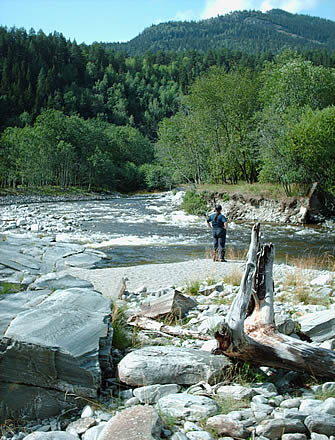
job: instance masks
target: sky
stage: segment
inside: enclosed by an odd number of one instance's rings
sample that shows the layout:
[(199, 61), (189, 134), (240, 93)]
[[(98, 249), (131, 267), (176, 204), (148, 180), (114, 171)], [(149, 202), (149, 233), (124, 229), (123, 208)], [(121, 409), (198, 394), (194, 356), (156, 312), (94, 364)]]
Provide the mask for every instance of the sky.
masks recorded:
[(226, 14), (238, 10), (258, 10), (265, 12), (274, 8), (282, 9), (292, 13), (304, 14), (329, 19), (335, 21), (335, 0), (0, 0), (0, 26), (23, 28), (28, 31), (33, 28), (37, 32), (41, 29), (46, 35), (55, 31), (63, 34), (65, 38), (78, 43), (91, 44), (95, 41), (100, 42), (125, 42), (131, 40), (149, 26), (163, 22), (179, 20), (199, 20)]

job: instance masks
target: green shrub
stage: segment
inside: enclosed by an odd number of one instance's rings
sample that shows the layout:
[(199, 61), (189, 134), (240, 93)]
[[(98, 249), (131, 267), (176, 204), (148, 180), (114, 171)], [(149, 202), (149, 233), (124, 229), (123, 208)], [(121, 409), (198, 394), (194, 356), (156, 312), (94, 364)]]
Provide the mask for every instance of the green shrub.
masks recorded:
[(193, 215), (203, 215), (205, 216), (207, 212), (207, 204), (206, 197), (202, 194), (200, 194), (193, 190), (191, 190), (186, 192), (183, 201), (181, 205), (181, 208), (186, 212)]
[(224, 192), (222, 195), (222, 201), (225, 202), (229, 201), (229, 196), (228, 192)]
[(166, 190), (170, 187), (171, 183), (171, 178), (161, 165), (155, 164), (145, 164), (140, 166), (140, 172), (142, 173), (145, 186), (148, 190)]
[(112, 315), (111, 314), (112, 319), (111, 320), (113, 331), (113, 338), (112, 343), (113, 347), (120, 349), (124, 349), (130, 346), (132, 342), (132, 337), (130, 333), (124, 308), (122, 308), (115, 304), (113, 304)]

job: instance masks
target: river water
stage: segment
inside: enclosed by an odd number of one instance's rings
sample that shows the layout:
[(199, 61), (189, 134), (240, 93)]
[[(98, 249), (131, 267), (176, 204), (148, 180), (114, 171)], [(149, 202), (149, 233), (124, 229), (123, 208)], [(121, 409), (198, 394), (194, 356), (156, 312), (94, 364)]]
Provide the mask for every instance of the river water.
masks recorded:
[[(179, 209), (180, 193), (174, 195), (170, 192), (161, 194), (145, 195), (137, 195), (129, 197), (117, 197), (103, 201), (88, 201), (65, 203), (60, 203), (50, 206), (57, 216), (64, 215), (73, 216), (80, 222), (80, 227), (71, 238), (86, 243), (91, 247), (100, 248), (112, 258), (108, 262), (108, 267), (126, 266), (155, 263), (178, 262), (196, 258), (209, 258), (211, 243), (211, 233), (206, 224), (205, 217), (201, 218), (197, 216), (188, 215)], [(286, 225), (263, 224), (261, 228), (264, 242), (271, 242), (275, 245), (276, 257), (276, 262), (286, 262), (288, 257), (306, 257), (328, 253), (334, 254), (335, 246), (334, 229), (326, 227), (310, 227)], [(249, 247), (252, 223), (244, 223), (230, 222), (227, 234), (226, 248), (232, 250), (236, 256)]]

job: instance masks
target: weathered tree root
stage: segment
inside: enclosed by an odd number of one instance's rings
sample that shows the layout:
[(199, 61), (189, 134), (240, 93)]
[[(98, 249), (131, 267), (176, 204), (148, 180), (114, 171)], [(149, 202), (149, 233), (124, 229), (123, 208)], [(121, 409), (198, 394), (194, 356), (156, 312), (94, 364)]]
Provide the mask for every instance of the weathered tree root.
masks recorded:
[(272, 244), (260, 245), (260, 224), (253, 226), (245, 271), (241, 282), (239, 291), (231, 307), (225, 323), (221, 330), (214, 334), (219, 344), (216, 353), (224, 354), (229, 357), (245, 361), (257, 366), (266, 366), (309, 373), (317, 377), (335, 378), (335, 355), (333, 351), (313, 346), (307, 343), (277, 332), (274, 320), (274, 294), (272, 272), (274, 257), (274, 248)]

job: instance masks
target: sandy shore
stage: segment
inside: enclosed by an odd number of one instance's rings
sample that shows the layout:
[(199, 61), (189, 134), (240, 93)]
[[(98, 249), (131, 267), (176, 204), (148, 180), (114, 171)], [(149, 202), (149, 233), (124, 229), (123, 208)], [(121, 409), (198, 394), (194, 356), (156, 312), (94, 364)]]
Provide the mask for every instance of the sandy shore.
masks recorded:
[(213, 279), (219, 281), (234, 270), (239, 270), (243, 271), (245, 263), (233, 261), (224, 263), (220, 262), (216, 262), (206, 259), (196, 259), (188, 261), (177, 263), (155, 264), (141, 265), (129, 267), (94, 269), (69, 268), (62, 272), (90, 281), (94, 286), (94, 288), (102, 293), (107, 297), (117, 297), (122, 285), (122, 278), (127, 276), (128, 280), (126, 284), (128, 291), (135, 291), (141, 287), (146, 286), (148, 290), (153, 291), (172, 286), (179, 287), (195, 280), (204, 281), (202, 280)]
[[(127, 277), (126, 287), (128, 291), (134, 292), (144, 286), (151, 292), (164, 288), (172, 286), (177, 287), (185, 285), (195, 280), (204, 281), (209, 279), (217, 281), (220, 281), (233, 272), (237, 271), (243, 273), (245, 266), (245, 262), (240, 261), (214, 262), (208, 259), (196, 259), (177, 263), (155, 264), (141, 265), (128, 267), (93, 269), (69, 268), (59, 274), (70, 274), (79, 278), (87, 280), (91, 282), (96, 290), (102, 293), (107, 297), (116, 298), (122, 286), (122, 278)], [(281, 277), (287, 272), (296, 270), (293, 267), (281, 264), (279, 265), (274, 265), (273, 275), (274, 279)]]

